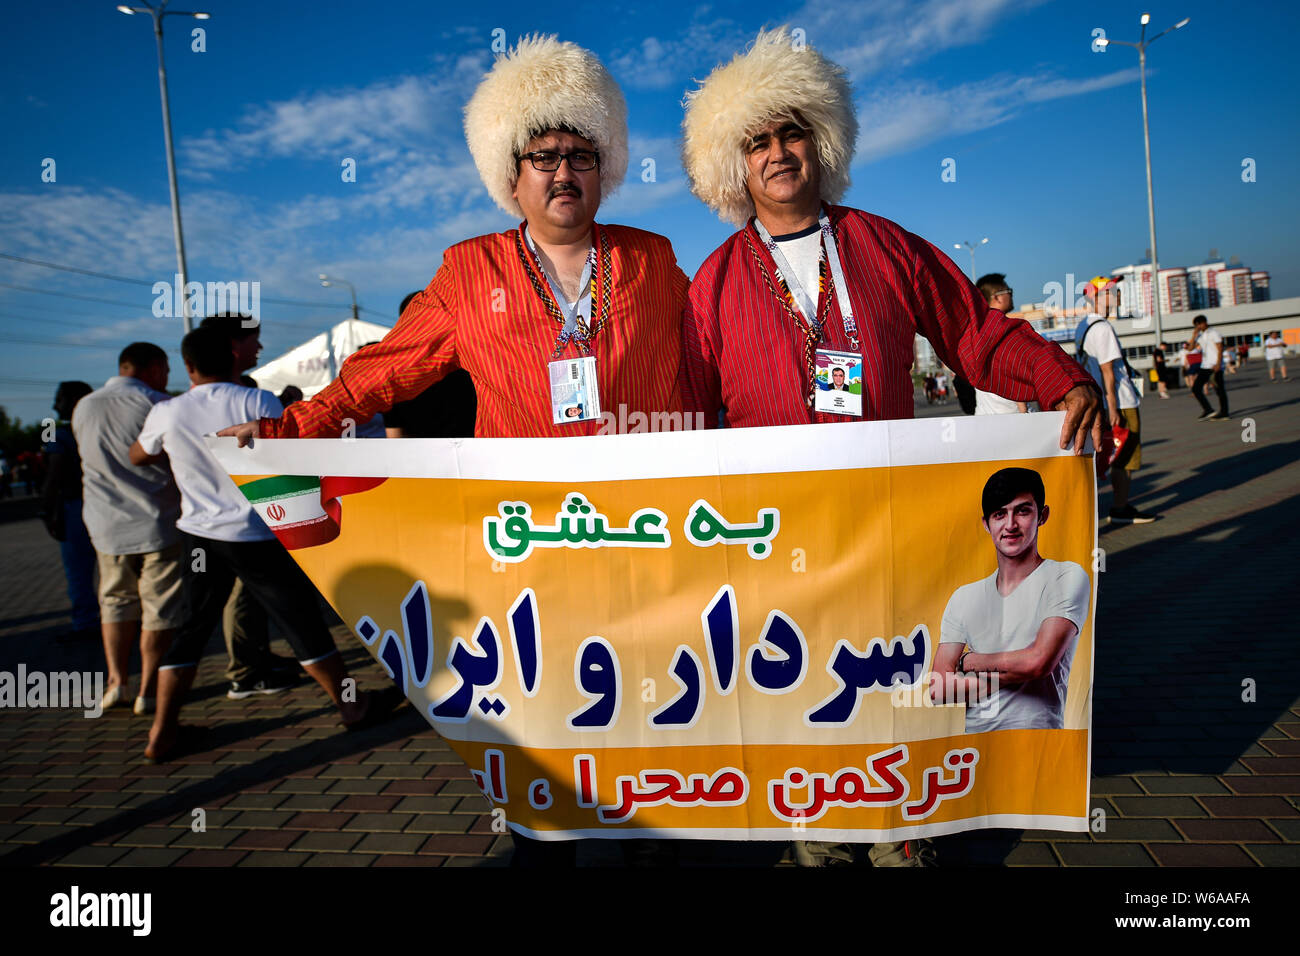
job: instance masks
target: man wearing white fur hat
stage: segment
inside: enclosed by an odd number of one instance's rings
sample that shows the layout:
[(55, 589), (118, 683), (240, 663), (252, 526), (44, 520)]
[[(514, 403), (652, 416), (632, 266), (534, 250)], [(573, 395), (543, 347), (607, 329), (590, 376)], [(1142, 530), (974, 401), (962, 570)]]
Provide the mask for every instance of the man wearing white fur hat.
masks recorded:
[[(706, 259), (692, 282), (684, 332), (684, 390), (688, 411), (700, 411), (710, 423), (724, 406), (730, 427), (913, 417), (913, 335), (925, 335), (943, 362), (980, 388), (1020, 401), (1038, 400), (1042, 408), (1067, 411), (1060, 443), (1081, 452), (1089, 431), (1101, 443), (1100, 396), (1089, 378), (1057, 345), (1044, 341), (1027, 323), (990, 308), (957, 266), (931, 244), (886, 219), (835, 204), (846, 191), (858, 127), (845, 71), (809, 47), (793, 45), (785, 28), (760, 34), (750, 49), (718, 68), (686, 99), (684, 159), (693, 192), (725, 220), (742, 228)], [(861, 369), (860, 403), (832, 409), (823, 381), (828, 368), (855, 360)]]
[[(559, 437), (597, 434), (603, 428), (602, 409), (611, 409), (624, 422), (639, 412), (654, 421), (660, 412), (680, 419), (679, 363), (681, 318), (688, 285), (667, 238), (627, 227), (594, 223), (599, 204), (622, 183), (628, 160), (626, 105), (617, 84), (593, 53), (553, 37), (531, 37), (497, 60), (465, 108), (465, 131), (470, 152), (493, 201), (524, 222), (507, 232), (473, 238), (449, 248), (430, 285), (410, 302), (395, 328), (380, 342), (350, 356), (336, 379), (311, 401), (295, 403), (280, 416), (223, 429), (244, 444), (252, 437), (329, 437), (339, 435), (347, 418), (360, 423), (420, 393), (459, 367), (470, 372), (477, 395), (476, 437)], [(573, 865), (573, 842), (543, 843), (516, 835), (516, 866)], [(647, 841), (628, 841), (624, 850), (632, 862), (657, 852)]]
[[(846, 191), (858, 127), (845, 71), (808, 47), (794, 45), (785, 29), (760, 33), (751, 48), (718, 68), (687, 98), (684, 126), (684, 163), (695, 194), (725, 220), (742, 228), (706, 259), (693, 280), (683, 327), (683, 391), (686, 408), (712, 424), (723, 407), (729, 427), (912, 418), (914, 338), (918, 332), (929, 340), (942, 361), (980, 388), (1020, 401), (1039, 400), (1041, 407), (1067, 411), (1060, 443), (1081, 452), (1089, 430), (1097, 446), (1101, 440), (1100, 397), (1089, 376), (1055, 345), (1044, 341), (1027, 323), (990, 308), (957, 266), (931, 244), (881, 217), (835, 204)], [(924, 866), (931, 855), (924, 841), (873, 844), (869, 852), (874, 865)], [(801, 865), (851, 860), (849, 847), (799, 842), (795, 847)], [(830, 388), (836, 367), (860, 384), (855, 393)]]
[(471, 154), (489, 194), (502, 209), (525, 220), (518, 227), (451, 246), (429, 286), (413, 299), (390, 334), (345, 361), (336, 380), (310, 401), (294, 403), (279, 419), (264, 419), (223, 430), (245, 442), (251, 437), (329, 437), (339, 435), (347, 418), (360, 423), (419, 393), (459, 367), (470, 372), (478, 396), (476, 437), (558, 437), (596, 434), (602, 429), (602, 409), (627, 408), (626, 416), (681, 412), (679, 387), (680, 323), (688, 284), (667, 238), (628, 227), (594, 223), (599, 204), (623, 181), (628, 161), (626, 104), (617, 84), (592, 52), (551, 37), (528, 37), (494, 63), (465, 109), (465, 132)]

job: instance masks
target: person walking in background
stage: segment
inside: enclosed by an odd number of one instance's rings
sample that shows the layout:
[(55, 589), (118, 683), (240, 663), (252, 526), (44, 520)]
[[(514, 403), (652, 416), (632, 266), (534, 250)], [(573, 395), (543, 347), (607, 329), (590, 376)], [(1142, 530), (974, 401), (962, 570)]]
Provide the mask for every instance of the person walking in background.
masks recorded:
[(165, 390), (169, 374), (168, 358), (162, 347), (146, 342), (135, 342), (120, 352), (118, 374), (78, 403), (71, 420), (83, 467), (83, 519), (98, 558), (100, 615), (108, 676), (102, 705), (105, 709), (128, 701), (128, 661), (132, 646), (139, 641), (142, 677), (133, 712), (143, 715), (154, 711), (157, 668), (183, 615), (180, 531), (175, 526), (180, 514), (180, 494), (165, 463), (135, 466), (127, 455), (154, 404), (170, 399)]
[(1132, 474), (1141, 467), (1141, 450), (1140, 393), (1123, 353), (1122, 345), (1111, 321), (1117, 302), (1114, 296), (1115, 280), (1106, 276), (1098, 276), (1088, 282), (1085, 293), (1093, 300), (1094, 310), (1077, 327), (1075, 335), (1076, 356), (1101, 388), (1105, 400), (1107, 419), (1112, 430), (1123, 428), (1128, 432), (1127, 442), (1109, 468), (1113, 494), (1109, 518), (1111, 524), (1138, 524), (1156, 521), (1156, 515), (1138, 511), (1129, 501)]
[[(387, 438), (440, 438), (473, 437), (477, 411), (477, 399), (472, 379), (466, 370), (458, 369), (432, 385), (412, 399), (394, 404), (382, 417)], [(399, 308), (399, 319), (413, 299), (420, 294), (418, 290), (408, 294), (402, 301)]]
[[(1188, 345), (1184, 351), (1184, 385), (1190, 389), (1194, 384), (1201, 368), (1203, 355), (1199, 345)], [(1195, 336), (1193, 336), (1193, 342), (1195, 342)]]
[(1168, 369), (1165, 343), (1158, 343), (1153, 351), (1153, 365), (1152, 370), (1155, 375), (1155, 383), (1158, 388), (1158, 392), (1161, 399), (1169, 399), (1167, 379)]
[(151, 762), (163, 762), (186, 745), (181, 738), (180, 712), (206, 646), (237, 575), (285, 633), (301, 665), (326, 692), (349, 730), (384, 720), (406, 697), (395, 687), (365, 694), (347, 693), (348, 672), (323, 619), (314, 586), (211, 455), (203, 439), (229, 421), (281, 414), (282, 408), (271, 392), (250, 390), (232, 382), (228, 339), (215, 328), (199, 327), (182, 340), (182, 354), (192, 386), (187, 393), (153, 407), (128, 455), (138, 465), (168, 460), (182, 497), (182, 515), (177, 524), (183, 535), (183, 574), (188, 613), (160, 667), (156, 711), (144, 757)]
[(1269, 373), (1269, 382), (1275, 382), (1275, 372), (1280, 370), (1282, 382), (1288, 379), (1285, 358), (1285, 343), (1279, 331), (1274, 331), (1264, 340), (1265, 357)]
[[(1014, 310), (1013, 291), (1006, 283), (1004, 274), (992, 273), (980, 277), (975, 284), (991, 309), (996, 309), (1006, 314)], [(975, 403), (974, 414), (978, 415), (1024, 413), (1028, 413), (1028, 403), (1006, 399), (992, 392), (975, 389)]]
[(286, 407), (304, 399), (304, 393), (298, 386), (292, 385), (286, 385), (278, 397), (282, 407)]
[(94, 584), (96, 556), (82, 516), (83, 496), (81, 463), (70, 420), (78, 402), (94, 390), (84, 381), (66, 381), (59, 384), (53, 404), (57, 416), (53, 440), (45, 445), (48, 465), (44, 488), (44, 519), (50, 535), (59, 542), (72, 612), (73, 628), (65, 637), (76, 640), (98, 640), (100, 633), (99, 613)]
[[(1202, 362), (1192, 387), (1192, 393), (1203, 409), (1198, 421), (1214, 420), (1220, 421), (1229, 419), (1228, 404), (1223, 371), (1225, 347), (1221, 335), (1209, 326), (1207, 316), (1197, 315), (1193, 321), (1194, 334), (1187, 344), (1187, 348), (1199, 347), (1202, 353)], [(1219, 403), (1218, 412), (1213, 411), (1204, 394), (1205, 386), (1212, 378)]]
[[(256, 695), (273, 695), (288, 692), (297, 682), (300, 670), (296, 661), (271, 652), (267, 611), (249, 592), (241, 578), (236, 577), (222, 614), (222, 630), (228, 656), (226, 676), (230, 682), (227, 699), (240, 700)], [(257, 382), (245, 373), (254, 367), (262, 347), (260, 340), (261, 321), (228, 312), (205, 317), (199, 327), (212, 329), (224, 336), (229, 344), (232, 362), (230, 380), (251, 389), (258, 390)]]

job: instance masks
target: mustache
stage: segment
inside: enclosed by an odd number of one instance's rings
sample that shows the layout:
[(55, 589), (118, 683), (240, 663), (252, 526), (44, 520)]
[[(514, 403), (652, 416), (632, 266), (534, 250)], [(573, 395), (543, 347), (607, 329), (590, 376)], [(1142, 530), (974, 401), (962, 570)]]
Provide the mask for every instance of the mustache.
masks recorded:
[(560, 182), (553, 185), (548, 191), (548, 200), (555, 198), (562, 195), (572, 195), (578, 198), (582, 196), (581, 190), (575, 184), (568, 182)]

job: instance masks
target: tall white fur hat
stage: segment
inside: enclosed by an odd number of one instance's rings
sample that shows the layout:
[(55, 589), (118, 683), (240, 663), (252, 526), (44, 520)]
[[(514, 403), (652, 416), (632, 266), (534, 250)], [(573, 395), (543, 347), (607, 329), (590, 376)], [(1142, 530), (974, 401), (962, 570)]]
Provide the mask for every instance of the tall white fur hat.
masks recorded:
[(506, 212), (523, 219), (523, 211), (511, 194), (517, 179), (516, 157), (525, 150), (530, 139), (541, 132), (562, 127), (574, 130), (592, 142), (600, 154), (601, 200), (609, 197), (620, 185), (626, 173), (628, 158), (627, 108), (617, 83), (594, 54), (572, 43), (559, 41), (555, 36), (526, 36), (511, 50), (497, 59), (466, 106), (464, 125), (468, 146), (481, 178), (493, 200)]
[(798, 111), (813, 132), (821, 165), (820, 194), (826, 202), (837, 203), (850, 184), (850, 168), (858, 130), (847, 73), (808, 46), (794, 47), (785, 26), (773, 31), (761, 31), (750, 48), (714, 70), (698, 89), (687, 94), (684, 122), (684, 165), (694, 193), (725, 221), (741, 227), (756, 210), (746, 187), (747, 173), (744, 144), (753, 131), (774, 119)]

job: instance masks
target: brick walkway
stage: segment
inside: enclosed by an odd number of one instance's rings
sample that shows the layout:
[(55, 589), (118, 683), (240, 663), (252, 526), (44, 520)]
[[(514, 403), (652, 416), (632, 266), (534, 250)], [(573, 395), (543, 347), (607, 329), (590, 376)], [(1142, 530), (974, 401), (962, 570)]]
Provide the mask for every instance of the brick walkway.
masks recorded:
[[(1101, 529), (1107, 563), (1098, 605), (1093, 804), (1105, 812), (1104, 833), (980, 833), (940, 841), (941, 862), (1039, 866), (1300, 866), (1300, 645), (1288, 598), (1300, 554), (1300, 384), (1269, 384), (1259, 362), (1229, 381), (1234, 422), (1196, 423), (1196, 405), (1184, 389), (1144, 404), (1145, 465), (1134, 484), (1135, 503), (1164, 517), (1152, 525)], [(281, 697), (239, 702), (225, 699), (220, 639), (212, 640), (185, 718), (208, 728), (202, 752), (156, 768), (137, 763), (148, 724), (120, 709), (91, 721), (65, 710), (0, 711), (0, 864), (260, 866), (502, 865), (509, 855), (510, 837), (492, 832), (488, 805), (451, 749), (414, 713), (361, 734), (343, 734), (318, 690), (306, 684)], [(0, 669), (103, 670), (99, 647), (69, 647), (54, 640), (70, 626), (58, 552), (26, 501), (0, 501)], [(683, 863), (775, 864), (784, 850), (778, 844), (683, 844)], [(338, 640), (363, 688), (388, 680), (354, 640)], [(580, 863), (618, 863), (614, 846), (592, 840), (580, 850)], [(917, 409), (920, 415), (960, 413), (951, 405)], [(1243, 681), (1254, 681), (1255, 702), (1243, 702)], [(196, 808), (206, 816), (206, 832), (192, 830)], [(1243, 442), (1246, 418), (1253, 420), (1256, 442)]]

